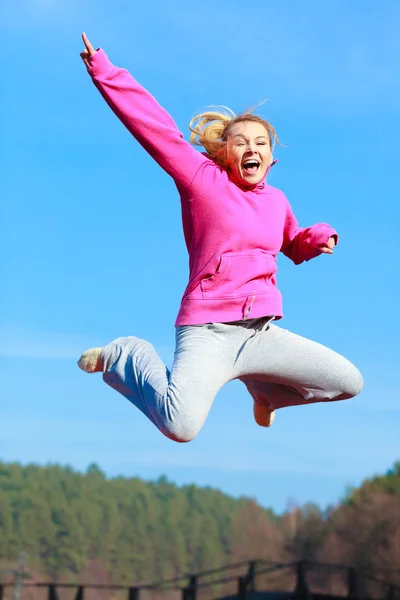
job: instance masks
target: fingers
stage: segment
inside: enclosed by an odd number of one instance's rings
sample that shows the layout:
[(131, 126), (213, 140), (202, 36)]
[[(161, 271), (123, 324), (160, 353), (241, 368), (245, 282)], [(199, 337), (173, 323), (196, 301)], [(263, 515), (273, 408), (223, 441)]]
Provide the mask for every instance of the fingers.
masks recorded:
[(87, 69), (89, 70), (90, 64), (90, 57), (94, 55), (96, 51), (86, 35), (83, 31), (82, 35), (82, 39), (84, 43), (85, 47), (84, 51), (80, 53), (80, 55)]
[(331, 236), (326, 244), (323, 244), (319, 247), (321, 252), (324, 253), (329, 254), (333, 254), (333, 248), (335, 247), (336, 243), (335, 238), (332, 236)]
[(87, 51), (89, 55), (89, 57), (95, 54), (95, 50), (93, 46), (89, 40), (86, 34), (86, 33), (83, 32), (82, 35), (82, 39), (85, 45)]
[(81, 52), (80, 55), (87, 68), (88, 70), (90, 65), (89, 60), (89, 55), (87, 51), (83, 51), (85, 52)]
[(85, 64), (87, 69), (89, 70), (89, 61), (86, 57), (86, 56), (83, 55), (83, 52), (81, 52), (81, 58)]

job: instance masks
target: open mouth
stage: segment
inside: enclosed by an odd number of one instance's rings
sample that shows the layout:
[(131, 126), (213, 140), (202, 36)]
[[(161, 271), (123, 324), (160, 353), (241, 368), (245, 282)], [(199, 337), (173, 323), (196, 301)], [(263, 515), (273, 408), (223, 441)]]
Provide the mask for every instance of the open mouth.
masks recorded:
[(242, 168), (245, 174), (253, 175), (257, 172), (260, 166), (260, 162), (258, 160), (254, 159), (247, 159), (249, 160), (245, 160), (242, 164)]

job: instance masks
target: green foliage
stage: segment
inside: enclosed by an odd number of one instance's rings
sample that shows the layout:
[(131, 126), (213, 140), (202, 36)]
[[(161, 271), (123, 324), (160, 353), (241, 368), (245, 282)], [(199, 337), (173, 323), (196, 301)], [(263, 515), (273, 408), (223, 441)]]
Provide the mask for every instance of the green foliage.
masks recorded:
[(388, 471), (384, 476), (377, 476), (373, 478), (366, 481), (364, 485), (367, 485), (373, 488), (386, 493), (400, 495), (400, 460), (394, 464), (393, 468)]
[(366, 479), (360, 487), (361, 488), (348, 488), (346, 495), (343, 502), (350, 505), (354, 503), (355, 501), (365, 497), (372, 492), (380, 492), (391, 495), (400, 496), (400, 460), (394, 464), (394, 466), (383, 475), (379, 476), (379, 475)]
[(0, 462), (0, 559), (13, 560), (21, 550), (28, 552), (31, 564), (52, 579), (78, 579), (90, 561), (97, 560), (114, 582), (130, 584), (149, 582), (224, 564), (228, 559), (230, 526), (233, 514), (241, 502), (212, 489), (199, 488), (193, 485), (179, 488), (164, 477), (155, 482), (145, 482), (137, 478), (118, 478), (108, 479), (96, 465), (90, 465), (84, 475), (68, 467), (9, 464)]
[(41, 573), (41, 579), (84, 581), (88, 583), (108, 581), (127, 585), (148, 583), (251, 558), (278, 561), (301, 559), (342, 562), (361, 564), (367, 554), (381, 557), (374, 567), (377, 571), (395, 563), (398, 528), (398, 502), (400, 496), (400, 462), (384, 475), (366, 480), (360, 488), (349, 490), (343, 504), (324, 512), (311, 503), (278, 516), (247, 499), (236, 500), (216, 490), (191, 485), (179, 488), (162, 476), (155, 482), (145, 482), (138, 478), (107, 478), (97, 465), (91, 464), (84, 474), (67, 467), (8, 464), (0, 462), (0, 563), (11, 564), (22, 550), (29, 554), (29, 567)]

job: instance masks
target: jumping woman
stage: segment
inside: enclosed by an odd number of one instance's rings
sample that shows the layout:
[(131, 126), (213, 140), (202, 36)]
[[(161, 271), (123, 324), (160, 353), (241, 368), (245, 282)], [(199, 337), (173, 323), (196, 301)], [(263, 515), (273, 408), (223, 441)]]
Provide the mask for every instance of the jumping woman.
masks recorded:
[[(323, 254), (331, 254), (338, 241), (337, 232), (327, 224), (319, 223), (307, 228), (300, 228), (289, 203), (282, 191), (269, 185), (265, 178), (275, 162), (272, 154), (277, 135), (270, 123), (250, 112), (237, 115), (228, 111), (204, 112), (190, 122), (190, 143), (185, 141), (172, 118), (158, 103), (127, 71), (112, 65), (103, 49), (96, 50), (83, 33), (84, 50), (81, 55), (94, 84), (113, 111), (137, 141), (174, 180), (181, 201), (183, 231), (189, 258), (189, 278), (175, 323), (176, 347), (172, 368), (170, 372), (149, 342), (133, 336), (118, 338), (104, 347), (86, 350), (77, 363), (86, 372), (102, 372), (104, 381), (130, 401), (167, 437), (178, 442), (188, 442), (196, 436), (204, 424), (215, 397), (224, 384), (232, 380), (241, 380), (253, 399), (255, 421), (262, 426), (271, 426), (275, 409), (318, 402), (344, 400), (356, 396), (364, 386), (361, 374), (349, 361), (327, 347), (283, 329), (274, 323), (282, 318), (282, 301), (276, 279), (278, 253), (282, 252), (297, 265)], [(205, 153), (195, 149), (195, 145), (205, 148)]]

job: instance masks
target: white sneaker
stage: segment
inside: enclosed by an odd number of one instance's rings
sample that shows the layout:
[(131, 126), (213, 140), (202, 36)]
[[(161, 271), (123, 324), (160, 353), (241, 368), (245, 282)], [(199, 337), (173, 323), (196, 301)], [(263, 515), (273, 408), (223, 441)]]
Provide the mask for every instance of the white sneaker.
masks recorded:
[(101, 356), (101, 352), (103, 348), (91, 348), (83, 353), (77, 363), (80, 368), (85, 371), (89, 373), (100, 372), (103, 370), (103, 366)]

